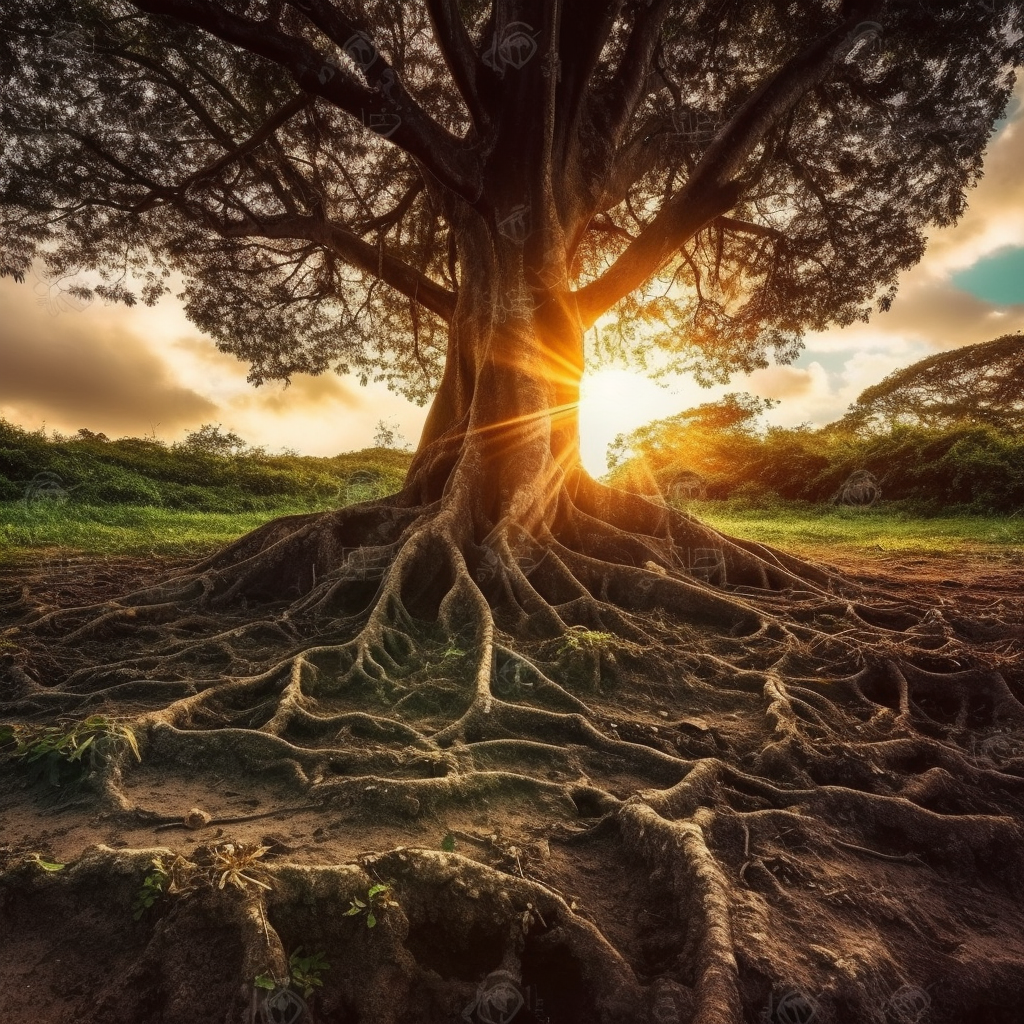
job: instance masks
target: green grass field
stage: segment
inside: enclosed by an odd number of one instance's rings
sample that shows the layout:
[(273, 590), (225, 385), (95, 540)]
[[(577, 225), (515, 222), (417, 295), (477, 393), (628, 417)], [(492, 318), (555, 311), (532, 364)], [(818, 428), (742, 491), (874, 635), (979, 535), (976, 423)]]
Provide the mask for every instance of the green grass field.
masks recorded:
[(693, 503), (689, 511), (726, 533), (787, 549), (821, 549), (830, 547), (869, 554), (882, 552), (891, 554), (950, 555), (966, 548), (1020, 553), (1024, 544), (1024, 517), (958, 513), (945, 516), (923, 516), (890, 503), (866, 510), (838, 506), (780, 503), (764, 509), (723, 501)]
[[(965, 548), (1024, 555), (1024, 517), (961, 515), (927, 518), (911, 514), (894, 505), (865, 510), (796, 504), (781, 504), (760, 508), (733, 502), (701, 502), (689, 506), (693, 514), (726, 533), (792, 550), (821, 550), (825, 548), (865, 553), (950, 555)], [(98, 555), (146, 555), (172, 556), (203, 555), (277, 516), (327, 509), (331, 505), (292, 501), (267, 511), (226, 513), (185, 511), (135, 505), (93, 505), (42, 500), (34, 502), (0, 502), (0, 560), (55, 549)]]

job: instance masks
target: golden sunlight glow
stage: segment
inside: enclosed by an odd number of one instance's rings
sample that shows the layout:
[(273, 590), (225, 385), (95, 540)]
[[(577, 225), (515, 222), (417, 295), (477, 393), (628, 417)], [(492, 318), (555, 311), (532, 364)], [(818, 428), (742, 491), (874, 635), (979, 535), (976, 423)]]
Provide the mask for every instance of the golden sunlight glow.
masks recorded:
[(671, 390), (658, 386), (646, 376), (623, 369), (605, 369), (585, 373), (582, 380), (579, 417), (581, 458), (585, 469), (595, 477), (603, 475), (607, 470), (606, 454), (608, 445), (620, 434), (628, 433), (653, 420), (667, 417), (710, 400), (709, 392), (688, 380), (674, 381)]

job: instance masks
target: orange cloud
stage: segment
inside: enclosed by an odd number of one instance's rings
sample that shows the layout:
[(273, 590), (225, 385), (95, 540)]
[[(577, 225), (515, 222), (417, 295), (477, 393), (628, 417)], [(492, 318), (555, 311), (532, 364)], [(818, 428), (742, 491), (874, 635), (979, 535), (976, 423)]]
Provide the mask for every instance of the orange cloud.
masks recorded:
[(5, 416), (27, 426), (42, 422), (65, 431), (85, 427), (110, 434), (149, 434), (158, 424), (166, 431), (210, 417), (217, 409), (210, 400), (175, 381), (169, 366), (146, 346), (145, 342), (132, 332), (91, 319), (71, 310), (53, 317), (25, 296), (31, 289), (31, 279), (21, 286), (7, 279), (0, 287), (0, 406)]

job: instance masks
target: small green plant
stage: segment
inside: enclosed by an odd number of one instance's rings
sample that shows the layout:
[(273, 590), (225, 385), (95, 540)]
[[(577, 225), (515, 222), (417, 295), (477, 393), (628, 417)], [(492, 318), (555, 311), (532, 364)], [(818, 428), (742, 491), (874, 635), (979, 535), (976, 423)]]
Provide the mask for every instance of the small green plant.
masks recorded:
[(441, 844), (441, 849), (445, 852), (454, 852), (456, 848), (456, 839), (453, 833), (449, 832), (443, 837)]
[(320, 975), (331, 967), (326, 961), (322, 952), (318, 952), (308, 956), (302, 956), (303, 949), (300, 945), (291, 955), (289, 959), (289, 967), (291, 984), (300, 990), (305, 999), (312, 995), (315, 988), (321, 987), (323, 983)]
[(62, 870), (66, 865), (61, 863), (44, 860), (39, 853), (32, 853), (26, 860), (26, 862), (35, 864), (43, 870), (47, 872), (56, 872)]
[(133, 916), (135, 920), (140, 920), (143, 915), (165, 892), (170, 877), (163, 867), (161, 861), (154, 861), (154, 871), (146, 876), (142, 885), (136, 896), (133, 906)]
[(19, 762), (32, 766), (37, 777), (45, 777), (54, 787), (81, 781), (91, 772), (101, 767), (110, 756), (129, 749), (140, 762), (141, 756), (136, 738), (130, 727), (101, 715), (95, 715), (78, 722), (66, 721), (52, 726), (22, 725), (0, 725), (0, 749), (13, 745), (9, 755)]
[(456, 639), (449, 638), (445, 647), (436, 651), (430, 658), (426, 668), (444, 674), (458, 671), (468, 652), (457, 644)]
[(323, 986), (322, 973), (331, 968), (321, 951), (308, 956), (303, 956), (303, 947), (296, 948), (289, 958), (289, 979), (280, 985), (270, 973), (263, 972), (256, 976), (253, 983), (255, 988), (272, 992), (279, 988), (283, 989), (293, 987), (300, 991), (303, 997), (307, 999), (313, 994), (315, 989)]
[(350, 907), (343, 916), (352, 916), (366, 913), (367, 928), (373, 928), (377, 922), (377, 915), (391, 907), (398, 907), (398, 903), (391, 899), (393, 891), (391, 884), (378, 883), (369, 888), (366, 902), (357, 898), (350, 901)]
[(558, 653), (563, 656), (571, 652), (584, 652), (596, 650), (613, 643), (616, 639), (612, 633), (576, 628), (572, 628), (565, 635)]
[(467, 656), (467, 652), (456, 644), (454, 640), (450, 639), (441, 654), (442, 664), (459, 661), (463, 659)]

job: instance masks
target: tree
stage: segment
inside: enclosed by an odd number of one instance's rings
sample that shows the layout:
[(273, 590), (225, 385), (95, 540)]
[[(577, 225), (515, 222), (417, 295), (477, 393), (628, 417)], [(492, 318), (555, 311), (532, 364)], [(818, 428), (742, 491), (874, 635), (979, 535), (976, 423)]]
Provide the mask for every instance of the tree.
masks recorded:
[(374, 447), (393, 448), (401, 448), (407, 451), (411, 446), (398, 431), (397, 423), (380, 419), (377, 424), (373, 440)]
[(239, 435), (231, 431), (224, 432), (221, 425), (204, 424), (197, 430), (189, 432), (180, 446), (183, 450), (202, 455), (228, 458), (243, 453), (248, 446), (246, 441)]
[(738, 448), (753, 438), (761, 415), (778, 403), (744, 393), (730, 393), (720, 399), (647, 424), (626, 435), (618, 435), (609, 448), (609, 464), (614, 484), (633, 490), (666, 492), (680, 473), (697, 473), (700, 477), (711, 479), (730, 469), (733, 477), (741, 460)]
[[(766, 949), (729, 918), (730, 885), (716, 862), (744, 849), (734, 867), (778, 905), (780, 884), (761, 858), (795, 799), (859, 831), (861, 851), (876, 833), (959, 863), (965, 849), (981, 864), (1019, 848), (1010, 825), (985, 827), (902, 799), (897, 809), (870, 786), (827, 785), (870, 750), (875, 769), (936, 763), (932, 736), (959, 723), (1021, 720), (988, 624), (946, 634), (928, 606), (871, 595), (821, 566), (719, 533), (672, 509), (595, 482), (579, 467), (577, 413), (586, 331), (599, 327), (598, 351), (710, 381), (797, 355), (802, 334), (888, 309), (901, 272), (920, 260), (927, 228), (956, 222), (1023, 55), (1020, 3), (830, 0), (803, 4), (645, 0), (162, 0), (28, 0), (0, 15), (3, 81), (0, 272), (22, 279), (37, 255), (61, 279), (88, 267), (100, 282), (70, 281), (68, 293), (114, 300), (156, 302), (177, 270), (191, 320), (251, 365), (253, 382), (336, 368), (383, 380), (432, 406), (403, 491), (386, 499), (270, 523), (191, 569), (116, 601), (46, 613), (24, 605), (17, 642), (64, 680), (48, 697), (26, 667), (13, 677), (27, 701), (67, 710), (82, 698), (172, 704), (146, 714), (163, 764), (279, 765), (299, 792), (412, 818), (485, 799), (529, 796), (534, 819), (603, 815), (614, 841), (639, 862), (694, 961), (658, 985), (557, 894), (525, 877), (517, 846), (500, 848), (519, 876), (480, 867), (486, 899), (450, 900), (448, 868), (436, 857), (402, 854), (387, 862), (416, 892), (407, 909), (417, 937), (435, 905), (449, 907), (453, 936), (485, 935), (465, 956), (475, 966), (560, 964), (566, 1015), (601, 1021), (643, 1021), (667, 1001), (703, 1021), (738, 1022), (766, 978), (813, 977), (797, 943)], [(768, 701), (748, 733), (714, 743), (690, 720), (656, 733), (630, 724), (640, 701), (749, 712)], [(465, 995), (465, 969), (410, 941), (434, 966), (427, 987), (408, 951), (398, 952), (408, 993)], [(287, 972), (281, 945), (264, 915), (247, 933), (245, 968), (270, 955), (275, 978)], [(368, 1021), (401, 1017), (383, 977), (345, 995)], [(997, 969), (975, 960), (957, 976), (959, 1006), (978, 1006)], [(865, 986), (829, 977), (830, 999), (866, 1019)], [(963, 806), (956, 785), (922, 768), (921, 792)], [(981, 801), (979, 776), (950, 753), (940, 763)], [(104, 792), (120, 814), (130, 802), (111, 771)], [(618, 758), (629, 756), (629, 783), (612, 781)], [(52, 625), (64, 631), (61, 645), (41, 646)], [(880, 951), (886, 977), (905, 972)], [(730, 936), (744, 949), (742, 983)]]
[(891, 430), (900, 424), (939, 428), (964, 423), (982, 423), (1011, 433), (1024, 430), (1024, 338), (1019, 333), (1004, 335), (991, 341), (936, 354), (890, 374), (885, 379), (862, 392), (845, 417), (836, 424), (836, 428), (863, 431)]

